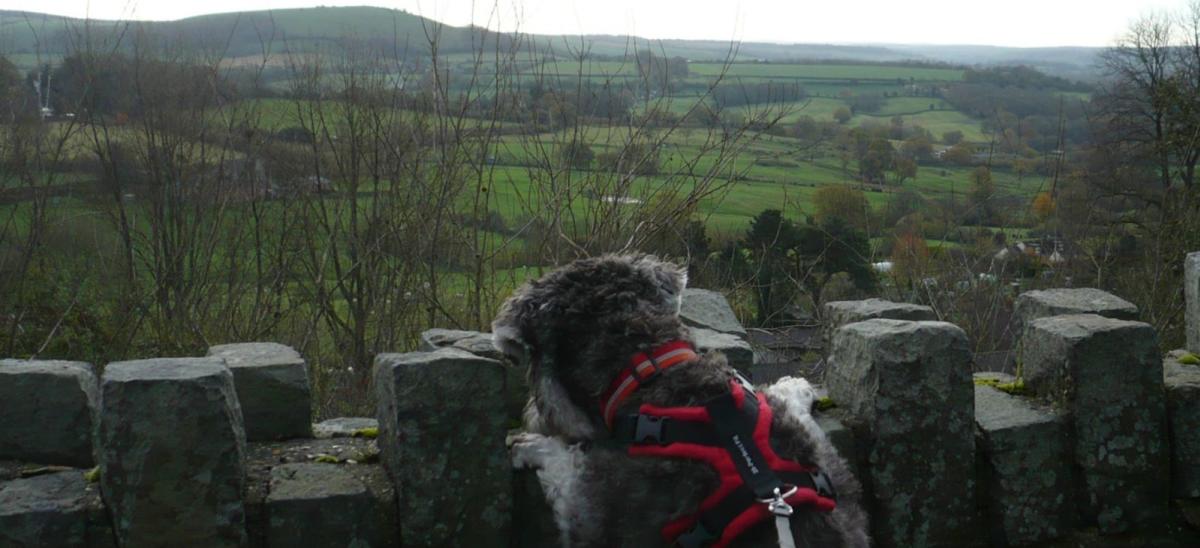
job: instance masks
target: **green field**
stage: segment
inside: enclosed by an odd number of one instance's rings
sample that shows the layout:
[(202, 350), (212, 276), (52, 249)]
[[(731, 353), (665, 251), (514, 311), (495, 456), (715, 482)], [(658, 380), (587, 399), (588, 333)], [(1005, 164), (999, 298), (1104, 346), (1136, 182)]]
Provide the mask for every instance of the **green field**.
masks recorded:
[[(968, 141), (987, 143), (980, 121), (955, 110), (942, 99), (904, 94), (908, 81), (929, 84), (961, 79), (961, 70), (893, 65), (748, 63), (690, 63), (688, 82), (712, 83), (720, 72), (741, 82), (773, 81), (790, 82), (801, 81), (805, 89), (821, 90), (828, 94), (794, 102), (745, 105), (731, 109), (749, 118), (765, 112), (768, 118), (778, 117), (781, 133), (751, 135), (751, 143), (735, 158), (725, 176), (738, 175), (722, 192), (703, 201), (697, 214), (715, 234), (735, 235), (744, 232), (751, 218), (766, 208), (783, 209), (788, 217), (799, 220), (813, 212), (812, 195), (822, 185), (857, 185), (857, 164), (842, 165), (831, 144), (819, 145), (817, 150), (786, 135), (789, 127), (804, 116), (830, 123), (836, 110), (851, 107), (847, 95), (870, 94), (880, 89), (892, 89), (876, 112), (856, 114), (844, 127), (889, 124), (897, 116), (908, 126), (922, 126), (938, 139), (948, 131), (961, 131)], [(571, 140), (571, 135), (555, 133), (535, 135), (521, 134), (521, 122), (504, 122), (495, 127), (508, 131), (495, 139), (490, 154), (495, 165), (486, 175), (493, 189), (487, 206), (511, 221), (530, 216), (524, 204), (544, 175), (537, 158)], [(688, 126), (676, 128), (664, 142), (660, 175), (638, 178), (630, 188), (628, 197), (643, 201), (653, 199), (654, 189), (668, 179), (687, 180), (679, 173), (687, 167), (704, 172), (715, 160), (702, 156), (701, 145), (713, 136), (704, 128)], [(864, 192), (873, 209), (882, 210), (899, 190), (913, 190), (929, 200), (962, 200), (970, 188), (972, 168), (920, 165), (917, 176), (896, 187)], [(213, 111), (211, 123), (225, 128), (246, 119), (269, 132), (305, 125), (299, 116), (310, 115), (314, 103), (285, 99), (255, 99)], [(626, 140), (629, 128), (624, 126), (586, 125), (576, 130), (597, 154), (615, 150)], [(680, 115), (705, 106), (698, 91), (684, 91), (636, 105), (635, 111), (662, 110)], [(1029, 177), (1021, 179), (1000, 169), (993, 175), (997, 188), (1004, 195), (1030, 197), (1042, 187), (1044, 181)], [(591, 60), (582, 67), (585, 74), (595, 77), (629, 78), (636, 74), (635, 63)], [(567, 75), (580, 73), (579, 63), (558, 61), (545, 64), (540, 70)], [(569, 207), (576, 215), (587, 216), (589, 198), (578, 197)], [(318, 114), (338, 118), (339, 102), (332, 100), (323, 103)], [(578, 179), (601, 176), (598, 166), (571, 174)], [(490, 128), (490, 121), (464, 119), (465, 127)], [(417, 112), (400, 111), (397, 119), (422, 116)], [(451, 60), (455, 63), (468, 63), (472, 60), (460, 54)], [(86, 142), (76, 145), (87, 154)]]
[[(793, 138), (777, 135), (758, 135), (733, 163), (733, 172), (741, 175), (719, 199), (706, 199), (698, 213), (717, 233), (734, 234), (743, 231), (752, 217), (766, 208), (783, 208), (788, 216), (797, 219), (812, 212), (811, 196), (820, 186), (855, 184), (857, 166), (851, 163), (845, 171), (830, 149), (809, 153)], [(540, 169), (530, 157), (531, 152), (563, 145), (572, 138), (565, 134), (520, 135), (515, 133), (497, 138), (492, 154), (498, 164), (491, 172), (493, 184), (492, 206), (508, 220), (527, 216), (519, 201), (528, 196)], [(899, 79), (918, 79), (925, 83), (961, 78), (961, 71), (936, 68), (856, 65), (738, 63), (729, 66), (728, 74), (757, 79), (858, 79), (868, 83)], [(885, 97), (879, 111), (854, 115), (846, 127), (888, 124), (898, 115), (906, 126), (922, 126), (939, 139), (948, 131), (961, 131), (968, 141), (986, 143), (980, 121), (957, 111), (942, 99), (916, 96)], [(779, 116), (782, 129), (805, 117), (828, 123), (836, 110), (851, 106), (847, 99), (821, 96), (785, 103), (749, 105), (732, 109), (748, 117), (766, 112), (768, 118)], [(930, 199), (962, 199), (970, 186), (971, 168), (928, 165), (919, 167), (917, 176), (903, 185)], [(680, 128), (667, 139), (662, 154), (664, 176), (643, 178), (635, 184), (630, 196), (645, 201), (658, 181), (683, 167), (680, 159), (699, 156), (701, 143), (710, 135), (701, 128)], [(246, 103), (226, 112), (230, 116), (253, 112), (262, 126), (273, 130), (301, 124), (296, 114), (312, 105), (283, 99), (265, 99)], [(626, 139), (628, 128), (589, 125), (579, 131), (597, 154), (616, 148)], [(703, 107), (700, 95), (685, 93), (655, 98), (637, 107), (639, 111), (660, 110), (680, 115)], [(1002, 194), (1032, 196), (1042, 182), (1028, 177), (1018, 183), (1012, 174), (999, 171), (993, 177)], [(635, 64), (606, 61), (586, 63), (584, 71), (600, 77), (629, 77), (636, 72)], [(898, 188), (866, 193), (868, 200), (876, 209), (884, 208)], [(560, 61), (545, 65), (545, 71), (575, 74), (581, 69), (577, 63)], [(692, 63), (690, 79), (719, 72), (720, 64)], [(847, 83), (830, 87), (856, 94), (873, 88)], [(709, 160), (701, 157), (695, 167), (705, 170)], [(581, 215), (587, 208), (584, 203), (571, 205)], [(578, 172), (575, 177), (589, 177), (589, 172)], [(335, 103), (328, 103), (324, 108), (335, 108)], [(468, 127), (478, 121), (466, 120)]]
[[(908, 126), (920, 126), (932, 132), (935, 138), (940, 138), (946, 132), (955, 130), (962, 131), (966, 140), (976, 142), (983, 142), (987, 140), (983, 133), (978, 120), (973, 119), (960, 112), (951, 110), (938, 110), (936, 111), (927, 111), (916, 114), (900, 116)], [(852, 118), (849, 124), (853, 126), (867, 124), (888, 124), (893, 116), (880, 114), (860, 114)]]
[(756, 77), (783, 80), (791, 79), (806, 80), (845, 80), (878, 81), (914, 80), (919, 81), (961, 81), (963, 71), (951, 69), (882, 65), (794, 64), (772, 63), (735, 63), (728, 66), (714, 63), (693, 63), (688, 66), (691, 73), (706, 76), (715, 76), (723, 73), (730, 77)]

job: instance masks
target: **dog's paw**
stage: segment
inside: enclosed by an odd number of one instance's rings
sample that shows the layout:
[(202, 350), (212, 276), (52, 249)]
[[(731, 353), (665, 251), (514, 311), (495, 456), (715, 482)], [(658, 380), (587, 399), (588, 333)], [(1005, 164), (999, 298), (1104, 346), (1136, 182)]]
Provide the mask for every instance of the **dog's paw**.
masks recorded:
[(773, 384), (766, 388), (766, 392), (785, 402), (791, 412), (798, 414), (810, 412), (814, 402), (817, 398), (815, 389), (805, 378), (783, 377)]
[(517, 469), (527, 468), (542, 469), (548, 457), (563, 450), (563, 443), (557, 440), (540, 434), (528, 432), (519, 432), (508, 436), (506, 440), (509, 450), (512, 466)]

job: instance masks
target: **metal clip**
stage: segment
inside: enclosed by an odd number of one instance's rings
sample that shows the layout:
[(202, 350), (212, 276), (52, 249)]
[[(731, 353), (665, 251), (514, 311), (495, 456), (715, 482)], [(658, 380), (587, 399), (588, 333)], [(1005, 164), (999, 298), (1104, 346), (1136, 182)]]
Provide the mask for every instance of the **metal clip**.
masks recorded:
[(769, 499), (760, 499), (760, 501), (768, 505), (768, 509), (773, 515), (785, 517), (790, 516), (794, 513), (794, 509), (784, 500), (797, 492), (798, 487), (792, 486), (786, 493), (782, 493), (779, 487), (773, 489), (774, 497)]
[(776, 487), (773, 491), (774, 497), (770, 499), (759, 499), (768, 505), (768, 509), (775, 517), (775, 522), (779, 548), (795, 548), (795, 545), (790, 525), (790, 517), (795, 510), (786, 502), (786, 498), (797, 492), (798, 487), (793, 486), (785, 493), (781, 493), (780, 488)]

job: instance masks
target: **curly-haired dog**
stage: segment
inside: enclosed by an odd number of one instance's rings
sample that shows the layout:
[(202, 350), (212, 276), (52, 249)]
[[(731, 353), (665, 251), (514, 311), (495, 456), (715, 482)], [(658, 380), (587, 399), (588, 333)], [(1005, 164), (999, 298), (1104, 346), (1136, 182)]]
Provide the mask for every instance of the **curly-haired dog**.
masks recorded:
[(650, 256), (606, 256), (576, 261), (520, 288), (504, 305), (493, 326), (497, 348), (529, 367), (531, 395), (525, 418), (527, 432), (511, 440), (514, 465), (536, 468), (565, 544), (576, 546), (650, 546), (667, 544), (732, 546), (791, 545), (811, 547), (868, 545), (867, 518), (860, 505), (861, 487), (809, 414), (813, 398), (811, 387), (803, 379), (785, 379), (756, 395), (719, 353), (695, 355), (688, 330), (677, 316), (686, 279), (680, 268)]

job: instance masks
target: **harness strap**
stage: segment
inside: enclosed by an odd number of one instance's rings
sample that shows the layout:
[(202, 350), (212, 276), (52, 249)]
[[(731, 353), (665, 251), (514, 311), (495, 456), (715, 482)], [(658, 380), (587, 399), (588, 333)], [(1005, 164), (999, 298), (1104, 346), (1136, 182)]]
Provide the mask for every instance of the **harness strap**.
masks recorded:
[(617, 409), (627, 399), (642, 385), (650, 381), (663, 371), (671, 367), (694, 360), (698, 357), (690, 343), (682, 340), (676, 340), (659, 346), (648, 352), (638, 352), (632, 356), (630, 366), (614, 379), (611, 385), (601, 398), (601, 411), (606, 424), (611, 428)]
[(791, 492), (783, 500), (789, 505), (802, 505), (818, 511), (831, 511), (836, 505), (832, 484), (824, 473), (814, 468), (780, 458), (769, 444), (772, 411), (766, 401), (745, 388), (741, 379), (731, 380), (729, 393), (709, 401), (705, 406), (665, 408), (644, 404), (638, 414), (621, 417), (613, 421), (613, 440), (628, 446), (630, 455), (661, 456), (699, 460), (711, 465), (721, 481), (716, 491), (703, 500), (698, 512), (668, 523), (662, 531), (665, 542), (677, 542), (683, 547), (701, 546), (714, 541), (717, 548), (723, 546), (754, 525), (773, 516), (764, 501), (776, 498), (776, 490)]
[(710, 446), (720, 445), (720, 441), (711, 425), (702, 422), (679, 420), (668, 417), (638, 413), (618, 417), (613, 421), (612, 434), (614, 440), (622, 444), (646, 444), (665, 445), (673, 443), (685, 443)]
[(745, 486), (749, 488), (759, 499), (769, 498), (775, 489), (782, 486), (782, 482), (770, 467), (753, 435), (757, 429), (759, 410), (757, 397), (752, 395), (754, 405), (741, 405), (741, 410), (731, 394), (726, 394), (710, 402), (706, 406), (712, 421), (712, 425), (727, 452), (731, 455), (734, 465)]
[[(673, 530), (684, 530), (675, 541), (683, 548), (699, 547), (720, 539), (730, 524), (749, 511), (761, 506), (761, 500), (745, 487), (741, 487), (719, 501), (717, 505), (696, 515), (681, 519), (667, 525)], [(786, 484), (802, 489), (813, 489), (814, 482), (811, 474), (799, 472), (780, 472), (779, 476)], [(798, 492), (784, 500), (799, 503), (804, 498)]]

